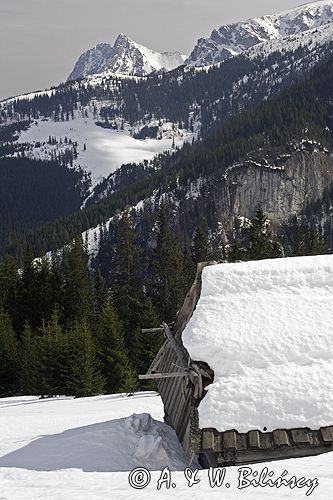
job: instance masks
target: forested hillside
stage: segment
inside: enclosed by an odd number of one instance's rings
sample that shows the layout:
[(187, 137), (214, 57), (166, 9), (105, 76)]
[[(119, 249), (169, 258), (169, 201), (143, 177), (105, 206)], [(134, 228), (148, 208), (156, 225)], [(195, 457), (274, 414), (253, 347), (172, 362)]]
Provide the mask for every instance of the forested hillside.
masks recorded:
[(51, 162), (41, 161), (19, 157), (17, 158), (0, 158), (0, 246), (7, 244), (13, 244), (20, 239), (22, 232), (42, 225), (52, 220), (58, 219), (79, 209), (85, 196), (89, 182), (84, 172), (78, 169), (70, 169), (56, 161)]
[[(162, 321), (173, 322), (194, 277), (197, 263), (214, 259), (220, 261), (256, 260), (282, 257), (284, 252), (282, 245), (270, 229), (269, 222), (261, 209), (257, 208), (255, 216), (249, 225), (246, 245), (236, 238), (227, 249), (221, 241), (211, 242), (204, 228), (197, 226), (190, 245), (182, 246), (171, 224), (172, 216), (171, 207), (163, 203), (154, 216), (154, 248), (149, 252), (147, 244), (135, 230), (136, 220), (127, 212), (116, 220), (111, 248), (107, 241), (93, 272), (89, 270), (87, 248), (79, 237), (60, 255), (56, 253), (36, 263), (30, 248), (25, 252), (23, 266), (19, 271), (13, 257), (5, 256), (0, 265), (0, 351), (2, 356), (0, 370), (0, 397), (16, 394), (51, 396), (59, 394), (68, 394), (80, 397), (103, 393), (127, 392), (154, 387), (148, 382), (138, 383), (137, 374), (146, 372), (165, 339), (158, 333), (142, 333), (142, 328), (157, 327)], [(326, 252), (325, 244), (314, 225), (306, 235), (296, 224), (294, 239), (293, 255), (315, 255)]]
[[(109, 195), (64, 219), (59, 220), (25, 235), (12, 245), (3, 246), (3, 250), (14, 254), (20, 258), (27, 243), (31, 244), (37, 256), (46, 250), (53, 250), (60, 248), (75, 236), (106, 221), (120, 210), (130, 206), (135, 207), (140, 201), (147, 200), (137, 208), (138, 221), (154, 210), (154, 205), (159, 203), (160, 198), (164, 193), (172, 200), (182, 200), (192, 207), (187, 214), (178, 213), (178, 231), (182, 236), (184, 244), (188, 242), (198, 221), (193, 205), (197, 204), (201, 211), (200, 216), (206, 223), (210, 232), (214, 232), (221, 216), (241, 216), (245, 214), (218, 213), (212, 197), (207, 198), (207, 193), (211, 192), (217, 182), (226, 184), (229, 176), (236, 171), (236, 167), (246, 168), (250, 166), (262, 172), (283, 170), (288, 159), (302, 152), (316, 155), (319, 151), (330, 162), (332, 115), (331, 103), (329, 90), (333, 83), (333, 59), (329, 58), (294, 84), (252, 109), (230, 118), (224, 126), (215, 126), (208, 137), (192, 145), (185, 145), (180, 151), (159, 156), (152, 164), (126, 165), (112, 175), (104, 185), (102, 190), (109, 189)], [(285, 216), (284, 223), (288, 222), (289, 216), (300, 215), (307, 206), (303, 206), (298, 214), (290, 213)], [(252, 207), (262, 202), (259, 197)], [(174, 207), (177, 213), (177, 202)]]
[[(27, 242), (31, 243), (36, 255), (62, 247), (76, 235), (107, 221), (117, 211), (147, 199), (155, 203), (162, 192), (190, 198), (194, 183), (206, 192), (208, 179), (260, 148), (265, 147), (265, 159), (269, 164), (273, 147), (273, 159), (298, 149), (287, 142), (317, 138), (324, 146), (331, 135), (320, 127), (329, 127), (325, 97), (315, 80), (312, 93), (309, 72), (315, 66), (322, 73), (321, 60), (330, 67), (331, 45), (328, 26), (322, 29), (308, 32), (286, 45), (280, 40), (268, 47), (255, 48), (210, 69), (199, 71), (185, 67), (160, 75), (151, 75), (144, 78), (98, 75), (0, 103), (0, 155), (4, 162), (22, 160), (25, 170), (13, 168), (3, 190), (17, 193), (17, 202), (13, 208), (9, 198), (4, 198), (2, 217), (3, 223), (0, 254), (11, 253), (21, 259)], [(186, 241), (190, 238), (197, 221), (190, 214), (188, 227), (180, 229)], [(210, 217), (213, 207), (200, 207), (208, 217), (209, 230), (213, 231), (220, 217)], [(131, 147), (134, 152), (141, 151), (138, 158), (150, 157), (166, 148), (170, 151), (138, 165), (136, 153), (131, 153)], [(34, 178), (34, 183), (27, 182), (28, 189), (20, 204), (23, 185), (20, 181), (29, 170), (29, 179)], [(319, 117), (309, 107), (313, 94), (323, 101), (318, 107)], [(36, 210), (29, 211), (30, 196), (40, 193)], [(31, 171), (32, 165), (41, 166), (40, 161), (49, 168), (52, 175), (43, 176), (48, 169)], [(276, 101), (271, 99), (284, 89), (287, 93)], [(121, 158), (129, 158), (130, 163), (115, 171), (124, 162)], [(298, 79), (303, 80), (292, 90), (288, 88)], [(52, 203), (56, 192), (63, 200)], [(323, 86), (331, 84), (328, 74)], [(58, 172), (51, 167), (56, 163), (60, 165)], [(262, 158), (251, 158), (260, 165)], [(294, 100), (292, 91), (297, 97), (297, 103), (289, 102)], [(28, 216), (24, 215), (23, 206), (27, 208)], [(109, 171), (114, 173), (101, 180)], [(266, 108), (260, 105), (267, 99)]]

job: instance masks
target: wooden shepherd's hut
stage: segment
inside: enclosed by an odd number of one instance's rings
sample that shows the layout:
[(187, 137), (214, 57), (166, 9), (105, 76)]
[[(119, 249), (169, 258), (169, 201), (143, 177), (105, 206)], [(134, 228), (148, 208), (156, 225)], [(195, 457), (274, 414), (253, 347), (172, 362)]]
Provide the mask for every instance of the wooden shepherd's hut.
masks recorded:
[[(227, 428), (222, 431), (214, 428), (200, 428), (198, 407), (206, 395), (207, 389), (214, 381), (214, 370), (205, 362), (191, 358), (183, 343), (182, 335), (193, 315), (201, 295), (203, 271), (213, 264), (199, 264), (195, 280), (173, 325), (164, 324), (155, 332), (164, 331), (165, 341), (146, 375), (140, 375), (140, 379), (155, 379), (164, 405), (166, 423), (174, 428), (190, 462), (196, 454), (199, 458), (200, 463), (204, 467), (254, 463), (316, 455), (333, 451), (333, 414), (332, 424), (313, 428), (300, 426), (293, 428), (277, 428), (267, 432), (261, 428), (250, 428), (245, 432), (241, 432), (236, 428)], [(327, 261), (325, 261), (322, 268), (327, 270)], [(333, 265), (333, 256), (328, 256), (332, 259), (328, 263)], [(288, 277), (294, 271), (288, 270)], [(226, 281), (229, 275), (223, 275)], [(223, 352), (221, 352), (221, 360), (223, 360)], [(278, 259), (287, 261), (292, 259)], [(307, 279), (311, 273), (307, 272)], [(227, 266), (231, 264), (218, 264)]]

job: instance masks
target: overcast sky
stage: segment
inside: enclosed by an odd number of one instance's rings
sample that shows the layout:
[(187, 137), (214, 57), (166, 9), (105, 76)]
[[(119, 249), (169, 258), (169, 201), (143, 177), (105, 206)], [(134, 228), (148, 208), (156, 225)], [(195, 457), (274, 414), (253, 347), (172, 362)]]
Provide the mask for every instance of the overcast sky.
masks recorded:
[(271, 13), (275, 13), (305, 2), (301, 0), (0, 0), (0, 99), (26, 92), (45, 88), (59, 83), (67, 78), (80, 54), (100, 42), (113, 42), (119, 33), (124, 33), (136, 41), (158, 51), (178, 50), (186, 54), (190, 53), (198, 37), (208, 36), (212, 30), (223, 24)]

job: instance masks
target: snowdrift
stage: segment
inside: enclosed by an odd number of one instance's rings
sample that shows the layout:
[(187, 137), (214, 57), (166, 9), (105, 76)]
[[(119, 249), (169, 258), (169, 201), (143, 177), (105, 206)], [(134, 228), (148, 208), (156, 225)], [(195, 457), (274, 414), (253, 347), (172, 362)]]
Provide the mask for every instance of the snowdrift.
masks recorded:
[[(140, 393), (130, 398), (125, 395), (106, 396), (76, 400), (69, 398), (59, 398), (43, 400), (34, 397), (28, 398), (11, 398), (0, 400), (0, 410), (9, 418), (11, 414), (16, 416), (13, 427), (8, 420), (0, 419), (2, 429), (7, 428), (7, 438), (12, 442), (13, 450), (6, 450), (5, 441), (0, 444), (0, 468), (17, 468), (36, 471), (55, 471), (63, 469), (77, 469), (87, 472), (114, 472), (127, 471), (144, 465), (151, 470), (160, 470), (167, 466), (172, 470), (181, 470), (187, 465), (184, 453), (173, 430), (161, 421), (156, 420), (148, 413), (132, 413), (144, 409), (158, 415), (160, 408), (160, 400), (155, 393)], [(17, 448), (16, 443), (18, 436), (21, 445)]]

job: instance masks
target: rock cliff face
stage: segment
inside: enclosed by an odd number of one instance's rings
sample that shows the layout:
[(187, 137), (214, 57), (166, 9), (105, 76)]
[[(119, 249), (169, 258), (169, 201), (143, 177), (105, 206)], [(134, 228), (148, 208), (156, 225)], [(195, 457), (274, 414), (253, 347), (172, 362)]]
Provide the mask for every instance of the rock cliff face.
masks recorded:
[(333, 183), (333, 156), (322, 148), (318, 149), (313, 146), (279, 158), (275, 164), (266, 164), (250, 160), (230, 167), (226, 173), (202, 183), (199, 192), (195, 197), (186, 196), (180, 203), (181, 210), (186, 214), (190, 214), (199, 221), (203, 214), (208, 218), (212, 217), (217, 221), (222, 221), (226, 231), (231, 230), (235, 225), (237, 219), (244, 218), (249, 219), (253, 217), (257, 206), (261, 206), (272, 222), (273, 226), (277, 227), (288, 222), (293, 215), (302, 216), (309, 205), (314, 205), (318, 200), (322, 200), (324, 193)]
[(325, 188), (333, 182), (333, 157), (323, 152), (311, 152), (301, 151), (294, 154), (285, 162), (284, 166), (274, 168), (250, 165), (237, 168), (226, 178), (224, 190), (226, 195), (225, 200), (217, 199), (218, 204), (223, 212), (246, 217), (252, 217), (255, 208), (259, 203), (272, 221), (285, 222), (291, 215), (300, 215), (308, 204), (314, 203), (323, 195)]

